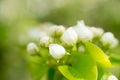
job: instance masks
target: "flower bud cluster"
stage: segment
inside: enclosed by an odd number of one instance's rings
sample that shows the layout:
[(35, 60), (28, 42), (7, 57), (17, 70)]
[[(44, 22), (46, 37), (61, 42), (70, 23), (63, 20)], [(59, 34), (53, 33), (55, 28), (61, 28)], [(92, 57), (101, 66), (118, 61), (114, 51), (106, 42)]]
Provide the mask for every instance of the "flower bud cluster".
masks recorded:
[[(104, 47), (105, 46), (109, 46), (109, 49), (114, 48), (118, 45), (118, 41), (115, 37), (111, 32), (105, 32), (104, 34), (104, 30), (100, 28), (95, 27), (91, 27), (86, 25), (85, 24), (83, 20), (79, 21), (78, 22), (75, 26), (71, 27), (68, 27), (66, 30), (65, 27), (61, 25), (57, 26), (58, 25), (52, 25), (48, 26), (43, 30), (38, 31), (40, 32), (36, 31), (37, 35), (39, 35), (39, 38), (37, 38), (39, 42), (39, 47), (47, 48), (49, 50), (49, 54), (54, 58), (57, 59), (61, 59), (64, 55), (68, 55), (66, 54), (67, 52), (65, 48), (67, 47), (71, 48), (77, 45), (77, 48), (74, 50), (76, 50), (80, 53), (84, 53), (85, 51), (84, 45), (80, 44), (82, 43), (86, 43), (84, 42), (91, 41), (91, 42), (95, 41), (94, 39), (98, 38), (96, 39), (100, 42), (102, 42), (98, 44), (101, 44), (102, 43)], [(34, 44), (33, 43), (31, 44), (32, 43), (28, 44), (27, 49), (28, 52), (33, 54), (34, 53), (38, 51), (38, 47)]]

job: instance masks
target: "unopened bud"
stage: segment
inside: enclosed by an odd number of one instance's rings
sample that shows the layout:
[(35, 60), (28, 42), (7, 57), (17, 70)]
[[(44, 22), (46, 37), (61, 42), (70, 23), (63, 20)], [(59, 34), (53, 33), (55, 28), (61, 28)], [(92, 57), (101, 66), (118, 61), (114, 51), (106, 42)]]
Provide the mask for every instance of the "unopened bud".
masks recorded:
[(111, 45), (110, 44), (110, 48), (115, 48), (117, 45), (118, 47), (119, 41), (115, 38), (114, 38)]
[(65, 30), (65, 27), (61, 25), (57, 26), (51, 26), (49, 30), (48, 34), (50, 34), (50, 35), (55, 37), (56, 36), (61, 36)]
[(39, 37), (39, 29), (37, 28), (32, 28), (28, 30), (28, 37), (33, 40), (37, 40)]
[(102, 28), (90, 27), (90, 29), (92, 32), (94, 37), (100, 37), (104, 32), (104, 30)]
[(41, 39), (42, 37), (47, 36), (47, 33), (43, 31), (40, 31), (39, 34), (39, 38), (37, 39)]
[(56, 44), (50, 44), (49, 47), (49, 52), (52, 57), (56, 59), (60, 59), (64, 56), (66, 52), (63, 46)]
[(39, 48), (37, 47), (35, 43), (29, 43), (27, 46), (27, 52), (31, 54), (35, 54), (35, 53), (39, 52)]
[(84, 53), (85, 51), (85, 47), (81, 45), (81, 46), (78, 47), (78, 51), (81, 53)]
[(48, 36), (43, 36), (40, 40), (40, 45), (44, 47), (49, 47), (49, 45), (52, 41), (52, 39)]
[(77, 34), (73, 28), (71, 27), (67, 29), (63, 34), (61, 38), (61, 41), (68, 46), (72, 46), (77, 43), (78, 38)]
[(118, 80), (116, 76), (114, 75), (104, 74), (101, 79), (102, 80)]
[(111, 48), (113, 48), (117, 46), (118, 45), (118, 41), (111, 32), (106, 32), (106, 34), (105, 32), (101, 38), (101, 41), (105, 47), (107, 45)]
[(108, 79), (106, 80), (118, 80), (116, 76), (112, 75), (108, 76)]
[(87, 41), (91, 41), (93, 38), (93, 33), (88, 29), (90, 28), (86, 27), (83, 21), (79, 21), (77, 25), (77, 26), (74, 27), (74, 28), (78, 35), (79, 41), (86, 42)]

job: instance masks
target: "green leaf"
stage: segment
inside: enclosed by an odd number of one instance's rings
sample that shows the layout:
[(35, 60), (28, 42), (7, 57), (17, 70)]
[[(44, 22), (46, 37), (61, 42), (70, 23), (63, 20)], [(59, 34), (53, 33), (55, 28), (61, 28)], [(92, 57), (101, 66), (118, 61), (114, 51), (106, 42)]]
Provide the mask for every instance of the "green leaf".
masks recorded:
[(37, 56), (29, 56), (28, 59), (28, 68), (34, 80), (40, 80), (40, 78), (42, 78), (45, 74), (46, 71), (47, 73), (48, 68), (45, 63), (45, 62), (41, 57)]
[(102, 67), (106, 68), (110, 68), (112, 65), (108, 57), (99, 47), (92, 43), (88, 42), (86, 42), (85, 45), (88, 52), (97, 63)]
[(55, 73), (55, 69), (53, 68), (49, 68), (48, 73), (48, 80), (54, 80)]
[(102, 80), (101, 79), (104, 73), (103, 69), (100, 67), (98, 67), (98, 80)]
[(65, 65), (61, 66), (58, 67), (59, 70), (67, 79), (72, 80), (85, 80), (83, 79), (77, 78), (72, 75), (72, 73), (70, 73), (69, 68), (69, 66)]
[(58, 68), (59, 70), (67, 79), (72, 80), (97, 80), (97, 68), (96, 64), (92, 58), (90, 56), (86, 55), (76, 55), (75, 60), (75, 62), (71, 65), (73, 66), (62, 65), (64, 66), (59, 66)]

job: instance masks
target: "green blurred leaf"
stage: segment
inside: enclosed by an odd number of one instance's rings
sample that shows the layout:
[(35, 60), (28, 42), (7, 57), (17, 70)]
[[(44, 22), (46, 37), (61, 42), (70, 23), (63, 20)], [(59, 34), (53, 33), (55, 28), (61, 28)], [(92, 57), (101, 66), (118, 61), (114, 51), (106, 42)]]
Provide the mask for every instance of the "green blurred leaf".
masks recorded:
[(85, 80), (83, 79), (77, 78), (72, 75), (72, 73), (70, 73), (69, 68), (69, 66), (65, 65), (61, 66), (58, 67), (59, 70), (67, 79), (72, 80)]
[(45, 72), (47, 72), (48, 68), (46, 64), (45, 65), (45, 61), (38, 56), (30, 56), (28, 57), (28, 61), (29, 65), (28, 63), (29, 70), (34, 79), (35, 80), (41, 80), (39, 79), (45, 75)]
[(113, 65), (120, 65), (120, 46), (117, 47), (111, 51), (110, 56), (110, 60)]
[(101, 67), (108, 68), (112, 66), (112, 65), (108, 57), (99, 47), (92, 43), (88, 42), (86, 42), (85, 45), (88, 52), (91, 56)]
[(58, 68), (59, 70), (67, 79), (72, 80), (97, 80), (97, 68), (96, 64), (92, 58), (90, 56), (86, 55), (79, 55), (78, 57), (78, 54), (75, 58), (75, 61), (72, 66), (62, 65), (64, 66), (59, 66)]
[(55, 73), (55, 69), (54, 68), (50, 68), (48, 71), (48, 80), (54, 80)]
[(97, 71), (97, 66), (95, 62), (91, 57), (92, 56), (86, 55), (76, 55), (76, 61), (73, 63), (72, 68), (76, 69), (77, 73), (78, 71), (78, 75), (79, 75), (85, 79), (86, 80), (96, 80), (97, 78), (97, 74), (98, 76)]
[(104, 73), (103, 69), (100, 67), (98, 67), (98, 80), (102, 80), (101, 79)]

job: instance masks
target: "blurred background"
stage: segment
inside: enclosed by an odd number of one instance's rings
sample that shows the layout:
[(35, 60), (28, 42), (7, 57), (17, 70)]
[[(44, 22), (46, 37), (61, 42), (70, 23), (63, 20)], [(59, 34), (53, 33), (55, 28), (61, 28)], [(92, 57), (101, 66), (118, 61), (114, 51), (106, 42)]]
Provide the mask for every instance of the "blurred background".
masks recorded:
[[(92, 26), (101, 27), (107, 31), (113, 32), (118, 39), (120, 40), (120, 0), (0, 0), (0, 80), (32, 80), (26, 68), (26, 57), (25, 59), (26, 51), (26, 44), (30, 41), (31, 41), (28, 34), (29, 33), (31, 29), (35, 28), (37, 26), (47, 22), (47, 23), (51, 23), (61, 25), (63, 25), (67, 27), (74, 25), (75, 25), (78, 20), (84, 20), (86, 24), (87, 25)], [(111, 69), (111, 72), (116, 75), (120, 80), (120, 46), (114, 50), (113, 53), (114, 53), (111, 57), (111, 61), (118, 65), (113, 69)], [(34, 34), (33, 32), (30, 34)]]

